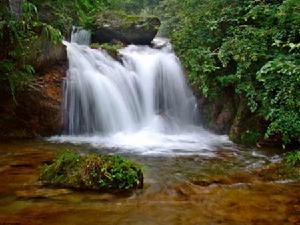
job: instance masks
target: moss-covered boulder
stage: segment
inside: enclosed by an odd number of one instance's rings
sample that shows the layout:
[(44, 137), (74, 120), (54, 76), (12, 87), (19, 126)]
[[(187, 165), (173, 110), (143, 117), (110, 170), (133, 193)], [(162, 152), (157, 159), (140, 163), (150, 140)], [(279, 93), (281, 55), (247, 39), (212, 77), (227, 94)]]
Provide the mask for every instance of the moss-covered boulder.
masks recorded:
[(160, 25), (160, 20), (156, 17), (145, 17), (133, 15), (129, 15), (123, 12), (117, 11), (109, 11), (97, 14), (94, 18), (92, 29), (92, 42), (97, 43), (104, 43), (116, 41), (120, 41), (125, 44), (149, 45), (157, 33)]
[(43, 166), (41, 172), (40, 179), (44, 185), (49, 185), (57, 187), (64, 187), (77, 189), (96, 190), (122, 190), (138, 188), (143, 188), (143, 175), (141, 166), (120, 156), (104, 156), (93, 153), (83, 156), (74, 151), (66, 150), (67, 151), (60, 152), (51, 164)]
[(97, 43), (92, 43), (90, 46), (90, 48), (95, 49), (99, 49), (104, 50), (113, 58), (117, 60), (121, 60), (119, 56), (119, 50), (123, 48), (124, 48), (124, 44), (121, 42), (114, 42), (112, 43), (105, 43), (101, 44)]

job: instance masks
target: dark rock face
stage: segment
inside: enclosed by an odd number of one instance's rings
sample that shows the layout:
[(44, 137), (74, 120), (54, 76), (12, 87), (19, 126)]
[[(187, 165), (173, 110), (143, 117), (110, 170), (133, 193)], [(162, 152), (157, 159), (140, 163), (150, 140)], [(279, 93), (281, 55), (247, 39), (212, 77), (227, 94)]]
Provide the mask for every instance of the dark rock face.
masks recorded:
[(42, 39), (37, 41), (32, 49), (31, 54), (27, 56), (27, 63), (32, 64), (36, 71), (36, 79), (30, 88), (29, 87), (25, 90), (17, 92), (15, 97), (16, 101), (14, 101), (9, 88), (0, 90), (0, 127), (2, 128), (0, 131), (0, 139), (15, 138), (30, 138), (40, 136), (48, 136), (56, 134), (62, 131), (61, 111), (61, 107), (63, 87), (63, 80), (65, 76), (67, 68), (67, 55), (65, 46), (61, 43), (54, 45)]
[(202, 121), (205, 127), (219, 134), (228, 134), (235, 117), (237, 108), (237, 104), (236, 100), (233, 95), (229, 90), (228, 93), (225, 95), (221, 97), (216, 100), (210, 100), (204, 97), (200, 97), (199, 106), (200, 104), (200, 110)]
[(48, 136), (58, 134), (62, 129), (61, 113), (62, 91), (62, 83), (66, 70), (66, 62), (62, 62), (61, 64), (50, 68), (39, 77), (34, 85), (34, 87), (21, 93), (17, 93), (16, 98), (17, 103), (14, 102), (8, 90), (1, 90), (0, 97), (1, 104), (0, 107), (0, 127), (2, 128), (0, 131), (0, 139), (19, 138), (31, 138), (39, 136)]
[(200, 112), (202, 120), (203, 125), (208, 129), (216, 133), (221, 134), (228, 134), (231, 141), (241, 144), (252, 146), (256, 145), (259, 146), (280, 147), (282, 142), (281, 136), (272, 136), (266, 139), (263, 135), (268, 127), (268, 122), (263, 118), (257, 114), (251, 112), (248, 107), (246, 98), (242, 96), (238, 96), (233, 93), (229, 88), (224, 94), (216, 99), (210, 99), (203, 97), (199, 97)]
[(27, 57), (28, 64), (29, 64), (33, 65), (36, 71), (38, 72), (45, 73), (50, 67), (50, 69), (54, 66), (59, 65), (67, 61), (67, 57), (66, 46), (61, 43), (53, 44), (46, 40), (41, 38), (39, 38), (34, 44), (34, 46), (32, 46), (32, 50), (28, 56)]
[(155, 17), (147, 17), (131, 16), (118, 12), (107, 12), (103, 14), (96, 15), (92, 31), (92, 43), (105, 43), (110, 42), (119, 41), (125, 44), (150, 45), (152, 40), (156, 35), (158, 31), (160, 24), (160, 20)]
[[(247, 105), (247, 101), (244, 97), (240, 96), (237, 111), (233, 122), (230, 131), (229, 135), (230, 139), (236, 143), (238, 143), (250, 145), (250, 144), (255, 145), (258, 140), (259, 137), (251, 137), (249, 136), (253, 136), (254, 132), (257, 133), (261, 130), (261, 118), (255, 114), (251, 113)], [(253, 140), (249, 140), (247, 139), (255, 139)], [(252, 142), (253, 143), (248, 143), (248, 142)]]

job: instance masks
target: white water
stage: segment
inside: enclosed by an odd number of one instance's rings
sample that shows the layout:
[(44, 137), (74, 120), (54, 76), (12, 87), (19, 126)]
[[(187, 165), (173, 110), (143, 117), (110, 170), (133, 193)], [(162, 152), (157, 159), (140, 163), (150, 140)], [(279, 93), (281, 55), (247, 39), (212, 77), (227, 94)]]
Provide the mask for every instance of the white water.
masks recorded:
[(154, 49), (147, 46), (136, 46), (132, 45), (120, 50), (120, 61), (113, 59), (104, 51), (87, 48), (90, 36), (86, 31), (80, 30), (72, 35), (72, 43), (64, 42), (67, 47), (69, 66), (64, 88), (64, 113), (65, 135), (50, 138), (50, 140), (59, 142), (88, 143), (95, 146), (120, 148), (120, 151), (128, 151), (143, 154), (170, 154), (174, 155), (183, 154), (196, 154), (213, 155), (213, 151), (220, 145), (228, 142), (227, 137), (214, 135), (206, 131), (199, 126), (197, 105), (196, 100), (187, 85), (179, 60), (172, 51), (170, 44), (164, 44), (162, 49)]

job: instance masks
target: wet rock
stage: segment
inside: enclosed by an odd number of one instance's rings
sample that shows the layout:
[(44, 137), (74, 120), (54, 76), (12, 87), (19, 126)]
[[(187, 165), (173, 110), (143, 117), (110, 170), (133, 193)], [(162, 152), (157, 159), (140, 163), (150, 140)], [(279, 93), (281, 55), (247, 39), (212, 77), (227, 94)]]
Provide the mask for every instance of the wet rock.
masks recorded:
[(229, 88), (224, 91), (223, 95), (216, 98), (211, 98), (200, 97), (199, 105), (202, 122), (205, 127), (219, 134), (229, 134), (230, 140), (236, 143), (243, 144), (250, 146), (256, 146), (260, 147), (264, 146), (273, 147), (281, 147), (282, 141), (282, 137), (279, 135), (270, 136), (268, 139), (264, 138), (264, 134), (267, 129), (269, 123), (263, 118), (256, 113), (252, 113), (249, 108), (247, 100), (244, 96), (238, 96)]
[(198, 179), (200, 178), (196, 179), (194, 178), (192, 181), (193, 184), (201, 186), (209, 186), (215, 184), (229, 184), (231, 183), (229, 179), (225, 177), (211, 177), (209, 178), (204, 178)]
[[(241, 143), (243, 142), (242, 135), (245, 133), (258, 129), (259, 125), (259, 119), (256, 115), (251, 113), (247, 104), (247, 100), (243, 97), (241, 97), (239, 101), (237, 112), (232, 125), (230, 131), (229, 135), (231, 140), (237, 143)], [(248, 140), (248, 138), (245, 139)], [(249, 143), (244, 143), (247, 144)], [(256, 143), (251, 143), (254, 144)]]
[(233, 94), (229, 89), (228, 92), (222, 96), (221, 96), (217, 99), (210, 99), (203, 97), (200, 98), (199, 105), (202, 121), (205, 127), (217, 133), (222, 134), (226, 134), (230, 131), (231, 125), (232, 125), (236, 114), (237, 102)]
[(99, 202), (97, 201), (104, 202), (109, 202), (114, 200), (118, 197), (117, 196), (109, 193), (103, 193), (105, 194), (91, 195), (84, 198), (84, 201), (93, 202)]
[(17, 168), (31, 168), (35, 166), (30, 163), (22, 162), (15, 162), (9, 165), (12, 167)]
[(45, 73), (48, 69), (60, 64), (67, 61), (67, 55), (66, 46), (61, 43), (61, 42), (54, 44), (40, 37), (35, 42), (31, 48), (32, 49), (30, 53), (31, 54), (27, 56), (28, 65), (29, 64), (33, 65), (36, 71), (39, 72)]
[(31, 88), (17, 93), (15, 97), (17, 102), (14, 102), (9, 90), (0, 89), (0, 127), (2, 128), (0, 131), (0, 139), (19, 138), (31, 138), (39, 136), (50, 136), (59, 133), (62, 129), (63, 125), (61, 119), (62, 85), (66, 70), (66, 62), (61, 62), (61, 64), (55, 66), (47, 69), (45, 72), (40, 72), (37, 79)]
[(17, 198), (22, 199), (30, 200), (31, 199), (38, 199), (51, 198), (72, 193), (72, 191), (67, 189), (52, 189), (42, 188), (44, 189), (40, 189), (26, 190), (18, 191), (14, 194), (16, 194)]
[(116, 41), (120, 41), (125, 44), (150, 45), (157, 33), (160, 25), (160, 20), (156, 17), (144, 17), (133, 15), (128, 15), (123, 12), (109, 11), (104, 13), (98, 14), (95, 18), (93, 23), (92, 34), (92, 42), (99, 43), (104, 43)]
[(270, 164), (269, 166), (252, 171), (252, 174), (264, 181), (277, 181), (296, 180), (300, 180), (300, 168), (296, 167), (291, 167), (283, 163), (273, 163), (275, 164)]
[(101, 44), (97, 43), (93, 43), (89, 46), (93, 49), (103, 50), (107, 52), (111, 57), (120, 62), (122, 62), (121, 55), (120, 57), (119, 50), (125, 47), (122, 42), (114, 42), (112, 43), (107, 43)]
[(199, 191), (197, 188), (196, 189), (193, 183), (186, 183), (188, 182), (185, 183), (180, 185), (176, 187), (175, 188), (176, 194), (182, 197), (187, 198), (192, 197), (190, 196), (196, 195), (200, 192)]

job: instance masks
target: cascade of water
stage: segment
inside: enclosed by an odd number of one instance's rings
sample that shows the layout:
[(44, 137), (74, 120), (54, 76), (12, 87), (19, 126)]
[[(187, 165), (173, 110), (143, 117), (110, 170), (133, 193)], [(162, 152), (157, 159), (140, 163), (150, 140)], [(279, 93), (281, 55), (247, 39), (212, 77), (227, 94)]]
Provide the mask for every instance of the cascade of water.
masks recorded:
[(196, 100), (186, 83), (185, 77), (179, 61), (174, 53), (170, 44), (161, 39), (155, 41), (161, 49), (131, 45), (119, 51), (119, 60), (114, 59), (103, 50), (89, 48), (90, 33), (78, 28), (73, 33), (71, 43), (66, 42), (69, 64), (69, 68), (64, 85), (64, 111), (65, 135), (50, 138), (54, 141), (92, 144), (97, 146), (118, 147), (132, 151), (136, 150), (144, 154), (187, 154), (202, 153), (208, 156), (215, 145), (227, 142), (227, 137), (214, 135), (202, 129), (197, 118), (198, 112)]
[(91, 40), (91, 34), (90, 32), (86, 30), (81, 27), (79, 27), (73, 26), (71, 37), (71, 43), (76, 43), (80, 45), (89, 45)]
[(67, 47), (69, 63), (69, 68), (67, 77), (65, 82), (64, 117), (67, 134), (93, 134), (98, 133), (104, 135), (111, 134), (122, 131), (127, 132), (135, 131), (145, 126), (153, 125), (152, 128), (160, 132), (166, 132), (175, 133), (181, 131), (191, 125), (196, 123), (196, 100), (187, 86), (180, 63), (175, 55), (169, 48), (155, 49), (145, 46), (136, 46), (132, 45), (125, 48), (120, 51), (122, 63), (109, 56), (106, 52), (99, 50), (95, 50), (83, 45), (78, 44), (88, 43), (89, 35), (87, 31), (80, 30), (73, 34), (72, 39), (73, 43), (65, 43)]

